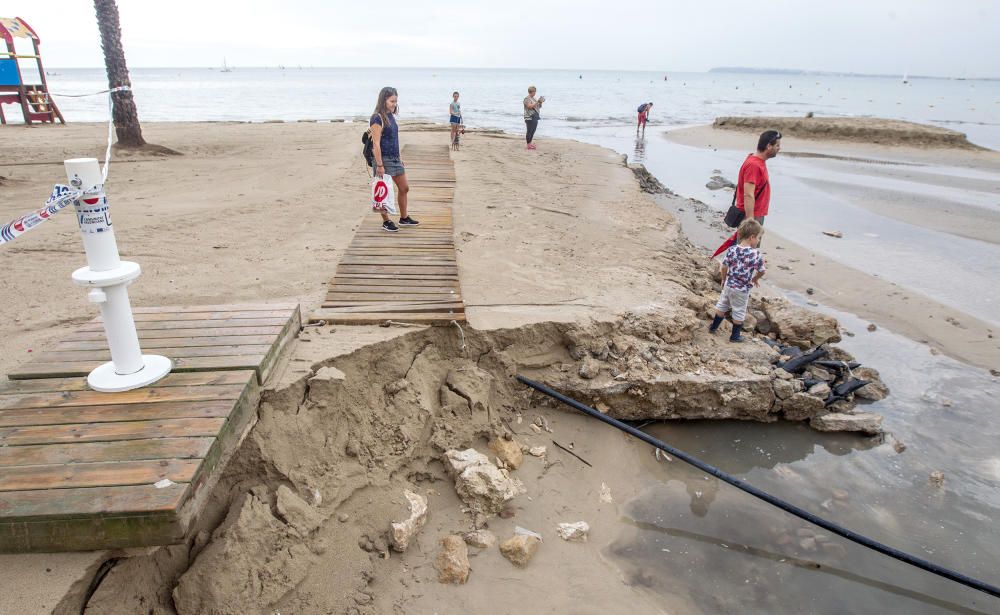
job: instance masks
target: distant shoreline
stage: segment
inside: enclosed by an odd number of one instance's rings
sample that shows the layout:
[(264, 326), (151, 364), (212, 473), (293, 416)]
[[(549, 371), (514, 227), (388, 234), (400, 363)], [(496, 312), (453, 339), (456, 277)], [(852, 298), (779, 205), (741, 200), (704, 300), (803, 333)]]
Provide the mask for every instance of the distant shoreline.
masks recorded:
[(941, 147), (976, 150), (985, 149), (968, 141), (964, 133), (944, 128), (906, 121), (877, 118), (843, 117), (769, 117), (765, 116), (749, 117), (727, 116), (716, 118), (712, 126), (717, 129), (744, 131), (759, 131), (774, 129), (798, 138), (810, 139), (836, 140), (895, 146)]

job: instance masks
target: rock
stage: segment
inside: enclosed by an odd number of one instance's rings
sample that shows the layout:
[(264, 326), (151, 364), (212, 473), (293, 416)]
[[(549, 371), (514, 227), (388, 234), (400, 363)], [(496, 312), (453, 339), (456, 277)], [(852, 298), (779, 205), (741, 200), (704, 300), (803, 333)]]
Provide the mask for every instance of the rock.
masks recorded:
[(735, 184), (722, 176), (717, 174), (712, 176), (706, 184), (706, 188), (710, 190), (717, 190), (725, 188), (735, 188)]
[(853, 374), (858, 378), (869, 381), (869, 384), (854, 392), (854, 395), (859, 398), (871, 401), (879, 401), (885, 399), (890, 393), (889, 388), (883, 383), (877, 370), (867, 367), (861, 367), (853, 370)]
[(455, 477), (467, 468), (474, 465), (490, 464), (489, 460), (487, 456), (471, 448), (460, 451), (456, 450), (449, 450), (445, 452), (445, 466), (451, 476)]
[(873, 324), (875, 323), (871, 323), (867, 326), (867, 330), (870, 332), (873, 332), (877, 330), (877, 325)]
[(655, 194), (662, 194), (675, 195), (672, 191), (664, 185), (641, 164), (628, 164), (627, 167), (632, 170), (638, 181), (641, 189), (646, 193)]
[(815, 292), (814, 288), (810, 287), (809, 286), (806, 290), (807, 295), (813, 295)]
[(776, 368), (772, 373), (775, 378), (783, 380), (792, 380), (795, 376), (791, 373), (785, 370), (780, 368)]
[(463, 538), (466, 543), (471, 546), (483, 549), (488, 549), (497, 543), (497, 538), (493, 532), (483, 529), (471, 531), (464, 534)]
[(820, 431), (848, 431), (863, 432), (869, 434), (880, 434), (883, 417), (873, 413), (859, 413), (851, 415), (835, 413), (824, 415), (810, 419), (810, 426)]
[(294, 528), (301, 536), (305, 537), (320, 526), (324, 522), (325, 517), (306, 502), (285, 485), (280, 485), (277, 490), (275, 508), (278, 518)]
[(584, 379), (594, 379), (600, 374), (601, 365), (599, 361), (592, 357), (586, 356), (583, 360), (578, 371), (579, 376)]
[(604, 483), (602, 483), (599, 495), (599, 501), (602, 503), (607, 503), (609, 504), (614, 502), (610, 488)]
[[(776, 397), (780, 400), (786, 400), (796, 393), (802, 391), (803, 386), (801, 380), (792, 380), (776, 379), (772, 384)], [(780, 370), (786, 374), (789, 374), (783, 370)]]
[(511, 561), (515, 566), (522, 567), (526, 567), (539, 548), (541, 540), (536, 537), (522, 534), (518, 534), (500, 544), (500, 550), (504, 557)]
[(544, 457), (547, 452), (547, 448), (544, 446), (534, 446), (536, 447), (531, 447), (528, 451), (529, 454), (535, 457)]
[(816, 397), (803, 392), (799, 392), (794, 394), (786, 400), (781, 401), (781, 410), (784, 416), (787, 420), (800, 421), (814, 418), (822, 415), (825, 411), (824, 401)]
[(804, 538), (799, 541), (799, 545), (803, 550), (810, 551), (816, 551), (817, 545), (815, 538), (811, 537), (807, 537), (809, 538)]
[(337, 516), (338, 521), (342, 523), (346, 523), (350, 518), (350, 516), (346, 513), (339, 513)]
[(501, 437), (496, 437), (488, 445), (496, 454), (498, 459), (511, 468), (517, 470), (523, 462), (523, 455), (520, 444), (512, 439), (508, 440)]
[(811, 375), (816, 378), (828, 382), (832, 382), (836, 379), (836, 375), (832, 372), (822, 367), (815, 365), (811, 365), (806, 370), (807, 374)]
[(413, 538), (425, 525), (428, 511), (426, 497), (405, 489), (404, 494), (409, 503), (410, 517), (404, 521), (391, 523), (391, 530), (390, 541), (393, 549), (399, 552), (404, 552)]
[(525, 491), (523, 484), (518, 480), (510, 477), (508, 472), (492, 464), (486, 456), (473, 449), (460, 451), (452, 449), (445, 452), (445, 467), (455, 479), (455, 488), (459, 497), (474, 513), (495, 514), (502, 510), (505, 503)]
[(830, 386), (824, 382), (825, 383), (819, 383), (813, 386), (808, 390), (808, 394), (818, 398), (822, 400), (826, 400), (829, 396), (831, 392)]
[(805, 349), (829, 342), (836, 342), (841, 340), (837, 321), (831, 317), (794, 306), (784, 298), (765, 297), (761, 300), (760, 305), (772, 327), (772, 331), (777, 333), (778, 338), (789, 344)]
[(838, 238), (843, 238), (843, 233), (839, 231), (822, 231), (823, 234), (831, 237)]
[(557, 534), (564, 540), (569, 541), (586, 542), (589, 534), (590, 529), (589, 524), (584, 521), (569, 523), (559, 523), (557, 526)]
[(943, 487), (945, 480), (945, 476), (943, 472), (939, 470), (931, 472), (929, 479), (929, 483), (936, 487)]
[(455, 535), (450, 535), (441, 539), (440, 548), (435, 561), (435, 568), (438, 572), (438, 579), (440, 583), (463, 584), (469, 579), (470, 567), (468, 557), (468, 550), (465, 542), (462, 537)]
[(387, 394), (391, 396), (397, 394), (402, 391), (407, 389), (409, 386), (409, 382), (404, 379), (400, 379), (385, 385), (384, 389)]

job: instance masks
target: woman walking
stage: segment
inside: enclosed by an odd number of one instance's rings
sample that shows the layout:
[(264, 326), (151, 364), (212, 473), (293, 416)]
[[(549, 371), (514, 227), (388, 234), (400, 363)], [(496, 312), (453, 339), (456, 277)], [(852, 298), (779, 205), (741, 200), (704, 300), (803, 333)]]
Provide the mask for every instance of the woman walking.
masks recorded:
[(456, 142), (460, 126), (463, 123), (462, 120), (461, 106), (459, 102), (459, 92), (455, 91), (453, 94), (453, 100), (449, 106), (449, 120), (451, 132), (451, 144), (454, 146)]
[[(398, 113), (398, 95), (395, 88), (385, 87), (380, 91), (374, 112), (370, 119), (370, 128), (373, 147), (373, 174), (380, 177), (387, 174), (392, 178), (396, 186), (396, 193), (400, 213), (399, 226), (417, 226), (419, 222), (408, 216), (407, 203), (409, 187), (400, 153), (398, 134), (398, 125), (394, 116)], [(388, 213), (382, 212), (383, 230), (390, 232), (398, 232), (398, 227), (389, 218)]]
[(535, 98), (536, 90), (535, 86), (529, 86), (528, 91), (528, 96), (524, 98), (524, 118), (526, 125), (526, 135), (527, 149), (532, 150), (537, 149), (532, 142), (540, 117), (540, 110), (546, 98), (544, 97)]

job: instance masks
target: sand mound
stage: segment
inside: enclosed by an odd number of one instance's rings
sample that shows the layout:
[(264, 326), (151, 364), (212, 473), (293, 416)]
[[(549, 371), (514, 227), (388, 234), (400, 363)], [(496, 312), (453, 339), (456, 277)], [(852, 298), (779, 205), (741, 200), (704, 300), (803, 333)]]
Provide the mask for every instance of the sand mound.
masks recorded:
[(714, 128), (722, 129), (759, 132), (771, 129), (779, 130), (786, 136), (806, 139), (841, 140), (873, 144), (972, 149), (982, 149), (968, 141), (965, 134), (944, 128), (898, 120), (857, 117), (718, 117), (713, 124)]
[[(121, 560), (90, 600), (88, 612), (119, 613), (239, 614), (273, 612), (374, 612), (379, 565), (389, 558), (390, 523), (410, 514), (404, 492), (429, 484), (451, 484), (442, 462), (445, 451), (480, 445), (509, 433), (524, 412), (549, 405), (552, 413), (564, 412), (512, 379), (518, 372), (540, 380), (622, 418), (730, 418), (771, 421), (790, 416), (800, 420), (828, 414), (821, 401), (802, 392), (783, 400), (779, 395), (789, 380), (771, 365), (778, 352), (763, 343), (730, 344), (706, 333), (697, 302), (672, 318), (630, 315), (612, 322), (534, 324), (514, 329), (486, 331), (434, 328), (417, 331), (315, 364), (308, 375), (279, 390), (268, 391), (259, 409), (259, 420), (228, 465), (211, 500), (185, 543)], [(479, 528), (493, 512), (467, 511), (467, 529)], [(432, 556), (410, 550), (404, 557), (423, 560)], [(810, 398), (806, 412), (794, 405), (799, 397)]]

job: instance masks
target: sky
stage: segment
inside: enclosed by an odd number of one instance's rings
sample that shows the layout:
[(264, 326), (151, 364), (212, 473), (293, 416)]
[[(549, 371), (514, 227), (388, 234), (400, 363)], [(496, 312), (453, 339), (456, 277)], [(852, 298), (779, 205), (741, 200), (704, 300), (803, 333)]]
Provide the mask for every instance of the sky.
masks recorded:
[[(350, 66), (606, 69), (701, 72), (717, 66), (763, 67), (842, 72), (1000, 78), (1000, 0), (756, 0), (669, 0), (633, 2), (602, 0), (536, 0), (529, 2), (486, 0), (424, 1), (214, 0), (118, 0), (126, 57), (130, 67), (220, 66), (224, 60), (232, 66)], [(40, 35), (46, 68), (103, 67), (93, 3), (87, 0), (4, 0), (0, 7), (3, 17), (22, 16)]]

